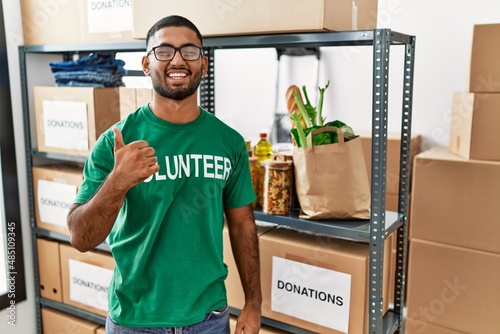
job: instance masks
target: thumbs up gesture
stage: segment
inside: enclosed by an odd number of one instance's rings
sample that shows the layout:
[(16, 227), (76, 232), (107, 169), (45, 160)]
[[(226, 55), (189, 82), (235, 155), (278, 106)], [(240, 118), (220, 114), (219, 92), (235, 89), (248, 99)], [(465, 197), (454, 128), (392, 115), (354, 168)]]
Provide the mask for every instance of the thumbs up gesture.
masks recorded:
[(158, 171), (159, 171), (159, 166), (158, 166), (154, 148), (150, 146), (148, 142), (144, 140), (138, 140), (125, 145), (121, 131), (117, 127), (113, 128), (114, 136), (114, 149), (115, 163), (113, 173), (116, 174), (119, 181), (119, 186), (124, 189), (128, 189), (143, 181)]

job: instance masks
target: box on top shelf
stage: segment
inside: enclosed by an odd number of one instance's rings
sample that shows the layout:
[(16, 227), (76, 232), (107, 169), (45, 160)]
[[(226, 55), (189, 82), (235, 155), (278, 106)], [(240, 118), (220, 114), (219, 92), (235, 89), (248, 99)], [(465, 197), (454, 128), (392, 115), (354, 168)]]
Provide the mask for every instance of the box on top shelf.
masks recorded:
[(35, 215), (36, 225), (41, 228), (66, 235), (70, 235), (67, 227), (66, 220), (67, 215), (83, 179), (82, 169), (77, 167), (71, 167), (63, 165), (53, 165), (49, 166), (36, 166), (32, 168), (34, 196)]
[(414, 238), (486, 251), (500, 254), (500, 226), (499, 222), (500, 212), (499, 200), (500, 196), (500, 162), (468, 160), (449, 152), (446, 147), (435, 147), (417, 155), (415, 159), (412, 192), (410, 224), (410, 238)]
[[(147, 0), (143, 2), (134, 2), (133, 9), (133, 38), (144, 39), (150, 27), (158, 20), (165, 16), (174, 14), (184, 16), (192, 21), (204, 36), (297, 32), (335, 30), (375, 29), (377, 25), (377, 10), (378, 0), (311, 0), (307, 1), (295, 0), (273, 0), (231, 1), (227, 0), (203, 2), (192, 0), (166, 2), (161, 0)], [(151, 11), (151, 7), (157, 10)]]
[[(261, 264), (261, 276), (263, 300), (262, 316), (318, 333), (368, 333), (368, 291), (369, 245), (325, 236), (298, 232), (283, 228), (276, 228), (259, 237)], [(385, 242), (384, 261), (384, 276), (381, 284), (383, 299), (382, 309), (384, 313), (388, 310), (390, 262), (391, 252), (391, 241), (389, 237)]]
[(106, 317), (108, 312), (107, 295), (108, 288), (112, 277), (115, 264), (114, 260), (110, 253), (106, 253), (94, 251), (90, 251), (82, 253), (70, 246), (65, 244), (60, 244), (60, 255), (63, 291), (63, 303), (77, 307), (102, 316)]
[[(413, 329), (410, 333), (427, 333), (429, 325), (438, 326), (462, 333), (499, 333), (500, 325), (500, 320), (498, 316), (500, 308), (500, 254), (492, 253), (438, 243), (412, 238), (410, 244), (408, 276), (408, 287), (407, 301), (408, 321)], [(447, 333), (443, 330), (437, 333)]]
[(26, 45), (97, 43), (132, 41), (132, 1), (116, 1), (110, 2), (85, 0), (71, 1), (51, 1), (21, 0), (21, 9), (24, 43)]
[(450, 151), (467, 159), (487, 160), (500, 161), (500, 93), (479, 93), (455, 92), (453, 98), (453, 103), (451, 123), (450, 140), (449, 147)]
[(120, 120), (120, 87), (105, 88), (83, 87), (70, 87), (36, 86), (34, 90), (36, 122), (38, 148), (39, 152), (48, 152), (79, 156), (87, 156), (100, 135), (112, 125)]
[(59, 334), (66, 333), (91, 334), (95, 334), (97, 329), (100, 325), (62, 312), (47, 308), (41, 308), (42, 326), (42, 330), (43, 334)]
[(471, 58), (470, 77), (469, 92), (486, 92), (488, 93), (500, 92), (500, 42), (498, 38), (500, 31), (500, 23), (498, 24), (482, 24), (474, 26), (472, 47)]

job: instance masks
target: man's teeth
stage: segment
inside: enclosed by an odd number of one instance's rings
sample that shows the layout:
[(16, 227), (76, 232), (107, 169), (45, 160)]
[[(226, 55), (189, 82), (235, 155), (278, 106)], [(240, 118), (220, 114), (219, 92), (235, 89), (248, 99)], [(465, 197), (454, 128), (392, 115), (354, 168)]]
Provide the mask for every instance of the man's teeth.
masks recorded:
[(184, 73), (170, 73), (169, 76), (172, 77), (177, 77), (175, 78), (184, 77), (188, 76)]

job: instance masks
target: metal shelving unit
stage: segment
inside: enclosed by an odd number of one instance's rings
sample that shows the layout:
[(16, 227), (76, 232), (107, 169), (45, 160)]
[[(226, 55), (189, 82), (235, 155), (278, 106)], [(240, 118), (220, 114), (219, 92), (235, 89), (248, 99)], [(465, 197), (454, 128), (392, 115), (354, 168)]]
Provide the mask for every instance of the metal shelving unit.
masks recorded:
[[(415, 52), (415, 37), (385, 29), (357, 31), (304, 33), (216, 37), (204, 38), (204, 53), (209, 59), (209, 74), (204, 78), (200, 89), (201, 105), (209, 111), (215, 112), (215, 71), (214, 67), (215, 51), (221, 49), (320, 47), (339, 47), (362, 46), (371, 47), (373, 51), (372, 118), (371, 195), (371, 216), (369, 220), (329, 221), (313, 221), (300, 219), (296, 211), (287, 216), (276, 216), (255, 212), (256, 219), (300, 230), (353, 240), (369, 244), (370, 260), (368, 285), (369, 299), (369, 334), (392, 333), (404, 333), (405, 324), (403, 313), (405, 298), (408, 199), (410, 176), (410, 145), (413, 83)], [(19, 50), (27, 163), (29, 195), (33, 193), (33, 188), (31, 171), (34, 159), (56, 160), (81, 163), (85, 160), (80, 157), (70, 157), (62, 155), (42, 153), (32, 147), (30, 118), (29, 77), (27, 67), (28, 55), (37, 54), (62, 54), (65, 58), (74, 53), (86, 53), (100, 51), (127, 52), (138, 52), (146, 50), (144, 41), (122, 43), (21, 46)], [(400, 178), (399, 183), (399, 203), (398, 212), (387, 212), (385, 206), (388, 104), (390, 51), (393, 46), (401, 46), (405, 48), (403, 69)], [(32, 231), (35, 267), (36, 301), (38, 332), (41, 333), (40, 306), (53, 308), (104, 324), (105, 319), (97, 315), (42, 298), (39, 294), (38, 267), (36, 249), (36, 236), (68, 242), (68, 237), (36, 228), (33, 199), (30, 195), (29, 202)], [(395, 272), (394, 308), (382, 316), (382, 292), (384, 240), (394, 232), (397, 236), (397, 264)], [(297, 333), (309, 333), (308, 331), (268, 319), (263, 319), (263, 323)], [(97, 248), (109, 251), (109, 247), (103, 243)], [(232, 314), (237, 314), (239, 310), (231, 309)]]

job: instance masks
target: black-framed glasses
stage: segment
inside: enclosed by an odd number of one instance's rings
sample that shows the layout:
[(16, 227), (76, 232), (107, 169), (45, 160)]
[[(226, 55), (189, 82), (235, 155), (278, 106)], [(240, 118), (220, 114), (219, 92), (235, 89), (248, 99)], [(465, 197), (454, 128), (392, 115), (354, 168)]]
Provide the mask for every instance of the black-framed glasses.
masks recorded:
[(182, 58), (186, 61), (194, 61), (199, 59), (201, 55), (202, 48), (194, 45), (186, 45), (178, 48), (168, 45), (161, 45), (152, 48), (147, 54), (148, 57), (153, 51), (155, 58), (159, 61), (168, 61), (172, 60), (175, 56), (175, 55), (178, 50)]

